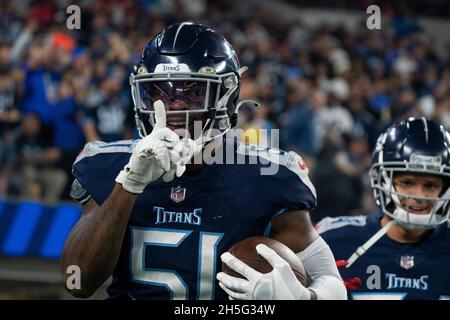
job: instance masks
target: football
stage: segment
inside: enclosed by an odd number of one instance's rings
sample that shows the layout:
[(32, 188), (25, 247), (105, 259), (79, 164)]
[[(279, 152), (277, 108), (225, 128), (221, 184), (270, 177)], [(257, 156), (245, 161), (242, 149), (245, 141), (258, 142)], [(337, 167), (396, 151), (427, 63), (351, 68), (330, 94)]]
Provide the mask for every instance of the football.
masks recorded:
[[(272, 266), (261, 256), (256, 252), (256, 246), (261, 243), (266, 245), (275, 251), (281, 257), (288, 262), (294, 273), (302, 285), (307, 286), (307, 277), (303, 265), (294, 252), (284, 244), (274, 239), (266, 237), (254, 236), (245, 239), (233, 245), (228, 251), (230, 253), (257, 271), (263, 273), (267, 273), (272, 271)], [(232, 276), (243, 278), (243, 276), (232, 270), (224, 263), (222, 263), (222, 271)]]

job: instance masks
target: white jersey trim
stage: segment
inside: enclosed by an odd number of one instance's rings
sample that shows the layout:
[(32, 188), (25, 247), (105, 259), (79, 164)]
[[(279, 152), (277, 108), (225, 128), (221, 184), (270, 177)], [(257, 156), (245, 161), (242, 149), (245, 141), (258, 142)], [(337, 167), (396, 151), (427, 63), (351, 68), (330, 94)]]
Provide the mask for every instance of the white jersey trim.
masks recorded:
[(309, 177), (309, 170), (306, 164), (303, 160), (301, 156), (295, 152), (291, 151), (287, 152), (279, 149), (266, 147), (258, 147), (257, 145), (240, 143), (239, 144), (236, 151), (237, 154), (259, 157), (267, 161), (269, 161), (278, 165), (281, 165), (287, 168), (298, 176), (304, 184), (308, 187), (316, 199), (317, 197), (316, 191)]
[(357, 226), (361, 227), (367, 225), (367, 216), (341, 216), (339, 217), (327, 217), (323, 219), (318, 223), (316, 224), (315, 228), (318, 233), (321, 234), (328, 231), (338, 229), (347, 226)]
[(110, 143), (99, 141), (95, 141), (89, 142), (85, 145), (83, 149), (77, 157), (74, 163), (74, 165), (76, 164), (85, 158), (94, 156), (98, 154), (107, 153), (132, 153), (135, 146), (139, 140), (119, 140), (121, 141), (110, 142)]

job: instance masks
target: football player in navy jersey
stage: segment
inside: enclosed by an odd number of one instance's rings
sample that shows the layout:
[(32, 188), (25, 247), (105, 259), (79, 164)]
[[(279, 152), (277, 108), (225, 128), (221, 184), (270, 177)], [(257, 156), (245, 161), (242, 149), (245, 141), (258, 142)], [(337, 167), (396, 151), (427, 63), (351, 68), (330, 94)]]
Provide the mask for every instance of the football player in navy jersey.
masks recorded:
[[(234, 139), (225, 139), (224, 135), (236, 124), (241, 76), (246, 68), (241, 68), (234, 50), (222, 36), (204, 25), (187, 22), (171, 25), (154, 37), (145, 48), (130, 77), (137, 127), (142, 139), (109, 143), (96, 141), (87, 144), (73, 165), (74, 180), (71, 195), (83, 205), (83, 214), (66, 241), (61, 260), (61, 269), (64, 279), (68, 278), (67, 268), (71, 265), (79, 265), (81, 272), (81, 288), (68, 289), (75, 297), (90, 297), (112, 274), (112, 282), (108, 289), (110, 299), (227, 299), (227, 294), (218, 285), (216, 278), (221, 262), (219, 257), (234, 244), (250, 236), (261, 235), (271, 236), (289, 246), (303, 262), (309, 278), (308, 289), (299, 283), (285, 261), (264, 245), (258, 245), (258, 252), (276, 265), (273, 272), (264, 275), (256, 273), (240, 292), (247, 299), (346, 299), (346, 291), (329, 248), (312, 226), (308, 211), (315, 207), (316, 195), (301, 157), (295, 153), (272, 149), (261, 149), (239, 143)], [(240, 157), (246, 161), (222, 164), (218, 161), (206, 162), (221, 152), (227, 156)], [(203, 154), (212, 145), (218, 145), (209, 156), (200, 157), (200, 163), (190, 161)], [(270, 174), (261, 174), (267, 164), (276, 164), (279, 168)], [(237, 269), (241, 266), (235, 258), (225, 255), (223, 259)], [(195, 130), (199, 121), (201, 125), (199, 132)]]
[(449, 222), (450, 179), (450, 135), (442, 126), (435, 122), (421, 118), (409, 118), (388, 128), (379, 138), (373, 154), (373, 164), (369, 173), (376, 201), (381, 210), (378, 214), (369, 216), (325, 218), (317, 224), (316, 228), (329, 245), (338, 261), (341, 274), (349, 289), (349, 299), (450, 299), (450, 291), (450, 241)]

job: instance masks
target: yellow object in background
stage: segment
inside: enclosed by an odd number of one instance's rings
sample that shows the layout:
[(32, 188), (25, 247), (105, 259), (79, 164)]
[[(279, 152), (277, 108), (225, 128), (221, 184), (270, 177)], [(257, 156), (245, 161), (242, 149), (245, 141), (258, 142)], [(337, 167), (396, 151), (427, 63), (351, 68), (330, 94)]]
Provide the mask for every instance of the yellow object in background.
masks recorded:
[(244, 128), (244, 134), (243, 139), (242, 139), (244, 143), (249, 144), (253, 144), (258, 145), (260, 137), (259, 136), (259, 128), (257, 127), (246, 127), (248, 128)]

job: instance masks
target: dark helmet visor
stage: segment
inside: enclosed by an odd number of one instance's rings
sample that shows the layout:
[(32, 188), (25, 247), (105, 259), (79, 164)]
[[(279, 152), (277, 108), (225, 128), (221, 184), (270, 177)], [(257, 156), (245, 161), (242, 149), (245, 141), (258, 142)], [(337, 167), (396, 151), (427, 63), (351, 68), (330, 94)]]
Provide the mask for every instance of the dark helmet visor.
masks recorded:
[[(138, 86), (142, 109), (146, 111), (154, 111), (153, 105), (155, 101), (160, 100), (164, 103), (167, 111), (174, 110), (198, 110), (198, 111), (202, 110), (206, 111), (214, 105), (217, 85), (213, 83), (209, 83), (205, 81), (149, 81), (147, 82), (140, 82)], [(175, 109), (174, 105), (178, 105)]]

